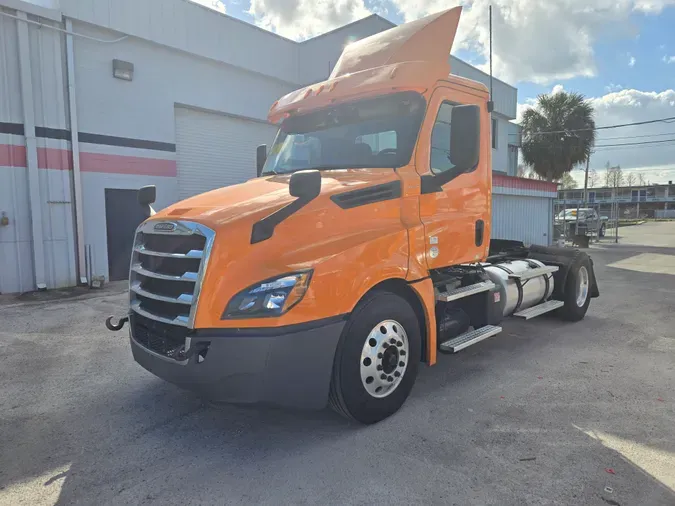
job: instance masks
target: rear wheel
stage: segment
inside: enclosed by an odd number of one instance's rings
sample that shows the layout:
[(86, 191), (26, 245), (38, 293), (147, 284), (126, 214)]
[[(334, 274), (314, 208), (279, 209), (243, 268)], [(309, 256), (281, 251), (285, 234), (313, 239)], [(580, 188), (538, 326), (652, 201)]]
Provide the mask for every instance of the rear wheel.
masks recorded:
[(420, 327), (413, 309), (405, 299), (391, 292), (372, 292), (361, 302), (353, 313), (340, 339), (334, 364), (330, 396), (331, 407), (344, 416), (366, 424), (376, 423), (395, 413), (406, 400), (414, 384), (420, 359), (421, 345)]
[(564, 305), (560, 310), (559, 315), (564, 319), (570, 321), (578, 321), (584, 318), (590, 303), (590, 262), (587, 254), (580, 254), (576, 260), (571, 266), (566, 280), (564, 294)]

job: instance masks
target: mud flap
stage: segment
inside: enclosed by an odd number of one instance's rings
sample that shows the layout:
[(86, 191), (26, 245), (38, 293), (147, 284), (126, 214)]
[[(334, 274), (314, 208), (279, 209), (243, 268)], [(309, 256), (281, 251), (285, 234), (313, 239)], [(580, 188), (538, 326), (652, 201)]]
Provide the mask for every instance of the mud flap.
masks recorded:
[(559, 300), (564, 300), (563, 293), (571, 266), (575, 264), (580, 258), (587, 257), (589, 261), (590, 291), (591, 298), (595, 298), (599, 297), (599, 289), (594, 270), (594, 266), (592, 258), (584, 252), (578, 249), (551, 247), (532, 245), (529, 249), (528, 258), (541, 261), (546, 264), (559, 266), (559, 270), (554, 275), (555, 288), (554, 289), (553, 298)]

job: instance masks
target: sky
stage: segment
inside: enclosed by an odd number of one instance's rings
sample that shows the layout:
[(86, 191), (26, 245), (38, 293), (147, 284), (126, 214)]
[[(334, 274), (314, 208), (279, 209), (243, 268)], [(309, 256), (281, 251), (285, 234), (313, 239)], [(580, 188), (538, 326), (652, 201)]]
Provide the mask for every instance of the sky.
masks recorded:
[[(397, 24), (458, 5), (464, 8), (452, 53), (485, 71), (489, 46), (488, 5), (493, 5), (493, 63), (494, 75), (518, 88), (518, 114), (533, 105), (537, 96), (562, 90), (583, 93), (594, 105), (596, 126), (604, 126), (675, 117), (675, 0), (457, 0), (453, 1), (441, 0), (192, 0), (294, 40), (304, 40), (375, 13)], [(606, 164), (619, 165), (626, 171), (639, 171), (651, 182), (675, 181), (675, 140), (675, 121), (597, 131), (596, 151), (589, 164), (601, 174)], [(632, 142), (654, 142), (635, 146), (606, 146)], [(579, 182), (584, 177), (581, 169), (572, 172)]]

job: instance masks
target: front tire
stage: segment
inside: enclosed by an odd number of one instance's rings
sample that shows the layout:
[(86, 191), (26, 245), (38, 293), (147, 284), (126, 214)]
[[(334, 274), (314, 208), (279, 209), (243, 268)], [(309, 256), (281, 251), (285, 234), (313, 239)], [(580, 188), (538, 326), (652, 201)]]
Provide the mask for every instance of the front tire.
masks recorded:
[(400, 296), (390, 292), (376, 291), (367, 295), (357, 306), (343, 332), (339, 342), (334, 363), (329, 399), (331, 407), (343, 416), (365, 424), (376, 423), (392, 415), (401, 407), (412, 390), (417, 374), (421, 351), (421, 341), (420, 326), (414, 311), (408, 302)]
[(591, 271), (590, 260), (586, 254), (580, 253), (575, 261), (570, 267), (566, 280), (563, 300), (565, 305), (559, 310), (559, 314), (562, 319), (569, 321), (579, 321), (584, 318), (589, 306), (591, 297)]

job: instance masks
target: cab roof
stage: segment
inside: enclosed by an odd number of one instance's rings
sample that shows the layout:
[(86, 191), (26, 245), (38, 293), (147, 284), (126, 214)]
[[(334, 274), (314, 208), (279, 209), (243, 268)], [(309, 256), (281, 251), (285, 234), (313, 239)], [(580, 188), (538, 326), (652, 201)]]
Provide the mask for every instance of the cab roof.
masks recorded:
[(439, 79), (449, 80), (450, 69), (449, 56), (460, 19), (462, 7), (456, 7), (401, 25), (349, 44), (345, 49), (327, 81), (314, 84), (287, 94), (272, 105), (269, 114), (270, 121), (278, 122), (287, 115), (326, 106), (347, 98), (407, 90), (423, 92), (432, 87)]

